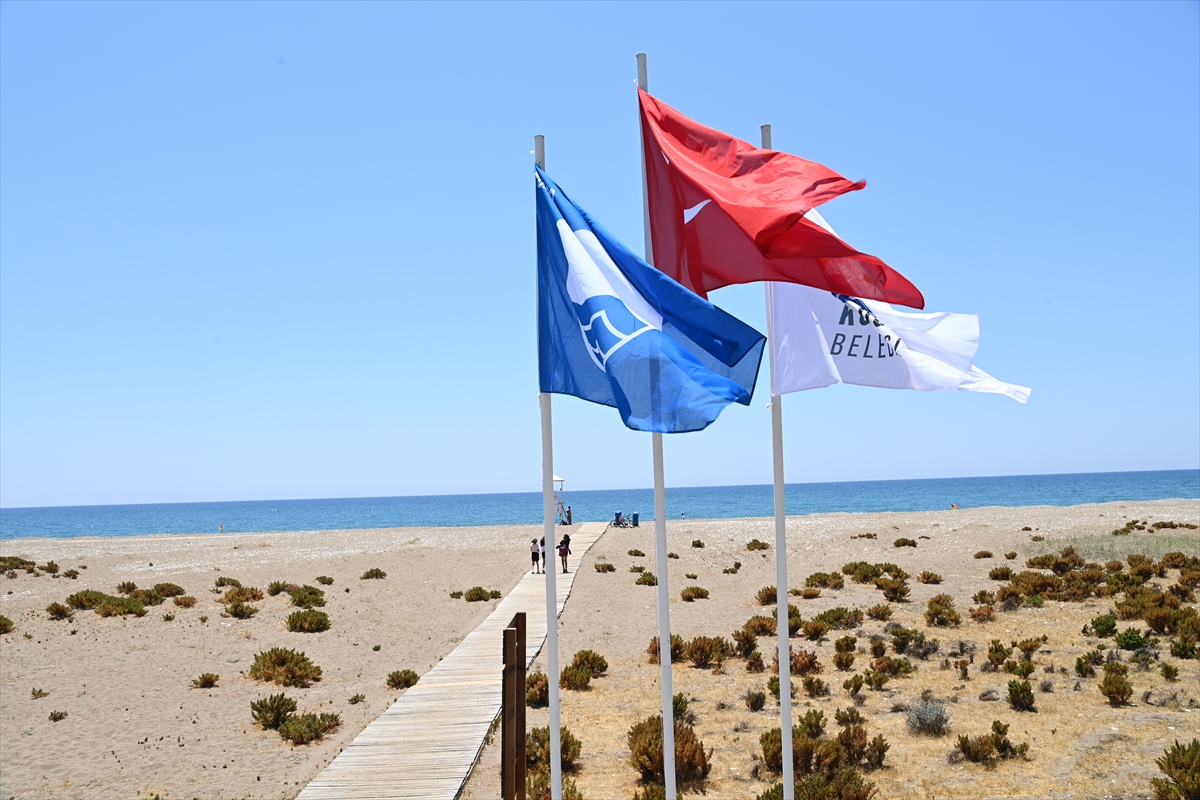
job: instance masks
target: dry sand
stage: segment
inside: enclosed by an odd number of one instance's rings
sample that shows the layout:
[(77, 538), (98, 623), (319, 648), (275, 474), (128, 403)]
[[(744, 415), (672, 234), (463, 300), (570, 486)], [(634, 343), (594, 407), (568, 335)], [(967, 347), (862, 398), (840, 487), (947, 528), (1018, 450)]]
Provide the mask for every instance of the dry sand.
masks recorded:
[[(891, 745), (885, 769), (867, 774), (883, 798), (1073, 798), (1150, 797), (1149, 778), (1161, 775), (1153, 762), (1171, 742), (1200, 736), (1200, 662), (1163, 657), (1180, 668), (1178, 683), (1169, 684), (1156, 672), (1129, 672), (1135, 692), (1130, 705), (1112, 709), (1097, 689), (1098, 678), (1086, 679), (1075, 692), (1074, 659), (1100, 642), (1081, 635), (1083, 624), (1113, 607), (1110, 599), (1020, 609), (981, 626), (966, 617), (974, 592), (998, 587), (986, 574), (1001, 563), (1022, 570), (1026, 558), (1072, 544), (1088, 559), (1102, 562), (1137, 552), (1157, 557), (1174, 550), (1200, 555), (1200, 536), (1194, 531), (1141, 532), (1116, 538), (1108, 533), (1130, 518), (1200, 523), (1200, 502), (1177, 500), (1068, 507), (990, 508), (925, 513), (825, 514), (789, 519), (789, 586), (801, 588), (807, 575), (858, 560), (896, 563), (912, 574), (910, 602), (895, 605), (894, 620), (940, 639), (943, 653), (959, 640), (974, 641), (979, 647), (965, 683), (954, 670), (941, 670), (942, 655), (915, 662), (915, 674), (891, 680), (884, 692), (868, 692), (863, 712), (869, 736), (882, 733)], [(583, 742), (579, 769), (571, 776), (586, 799), (632, 798), (638, 776), (628, 764), (627, 731), (636, 722), (659, 711), (659, 665), (649, 663), (644, 650), (657, 632), (656, 587), (635, 586), (629, 565), (642, 564), (654, 572), (653, 529), (611, 529), (590, 551), (560, 622), (560, 662), (566, 664), (577, 650), (591, 648), (608, 658), (608, 676), (594, 680), (590, 692), (562, 692), (562, 722)], [(681, 557), (670, 561), (671, 627), (680, 636), (731, 636), (751, 615), (772, 612), (754, 603), (757, 590), (776, 581), (774, 548), (761, 555), (744, 549), (751, 537), (774, 543), (772, 520), (671, 521), (667, 545)], [(770, 787), (778, 777), (759, 769), (759, 734), (779, 724), (779, 705), (769, 697), (764, 711), (749, 713), (741, 699), (748, 689), (765, 690), (768, 674), (748, 674), (741, 659), (732, 659), (721, 675), (683, 663), (672, 666), (673, 689), (689, 696), (698, 735), (714, 752), (705, 797), (745, 800)], [(1050, 679), (1053, 693), (1036, 693), (1036, 713), (1014, 713), (1006, 703), (1008, 673), (979, 673), (989, 640), (1012, 641), (1045, 634), (1049, 640), (1034, 657), (1033, 686)], [(949, 764), (946, 757), (959, 734), (986, 734), (994, 718), (1010, 724), (1009, 739), (1030, 742), (1029, 761), (1007, 761), (990, 770), (974, 764)], [(794, 716), (819, 708), (835, 734), (834, 710), (852, 705), (841, 683), (849, 675), (832, 668), (833, 640), (839, 632), (818, 643), (794, 638), (793, 645), (818, 652), (832, 696), (811, 700), (797, 687)], [(897, 704), (914, 703), (926, 688), (950, 702), (950, 735), (934, 738), (909, 735)], [(847, 581), (846, 588), (811, 600), (792, 599), (806, 619), (829, 607), (867, 608), (883, 601), (880, 591)], [(464, 794), (470, 800), (498, 798), (498, 746), (486, 748)], [(928, 597), (951, 593), (965, 621), (958, 628), (928, 628), (923, 617)], [(857, 633), (860, 652), (884, 625), (868, 618)], [(678, 592), (690, 584), (709, 589), (710, 600), (685, 603)], [(942, 574), (941, 585), (922, 585), (915, 577), (925, 569)], [(547, 725), (546, 709), (530, 709), (529, 725)], [(1176, 703), (1158, 707), (1142, 701), (1147, 690), (1155, 703), (1175, 691)], [(605, 557), (618, 571), (600, 575), (590, 565)], [(774, 639), (758, 640), (769, 666)], [(900, 536), (916, 539), (919, 547), (892, 547)], [(857, 672), (867, 667), (871, 657), (863, 651), (854, 666)], [(997, 689), (998, 702), (978, 699), (986, 689)], [(744, 564), (735, 576), (721, 572), (736, 561)], [(973, 559), (974, 552), (993, 550), (993, 559)], [(869, 531), (879, 534), (876, 540), (850, 538)], [(626, 555), (631, 548), (645, 551), (643, 559)], [(704, 541), (704, 549), (691, 547), (693, 538)], [(545, 669), (544, 653), (534, 667)]]
[[(0, 611), (16, 623), (16, 631), (0, 638), (0, 798), (290, 798), (399, 694), (385, 687), (385, 675), (407, 667), (423, 674), (495, 607), (449, 599), (447, 592), (476, 585), (508, 592), (527, 568), (526, 542), (541, 531), (530, 526), (6, 541), (0, 551), (67, 568), (87, 564), (77, 580), (20, 573), (0, 581)], [(892, 743), (886, 769), (870, 774), (882, 797), (1145, 797), (1154, 760), (1175, 739), (1200, 736), (1200, 661), (1180, 664), (1180, 682), (1169, 687), (1157, 673), (1131, 672), (1135, 701), (1129, 707), (1110, 709), (1096, 690), (1094, 678), (1074, 693), (1075, 675), (1042, 675), (1054, 681), (1054, 693), (1037, 695), (1037, 714), (1015, 714), (1005, 704), (977, 698), (988, 687), (1003, 696), (1007, 675), (979, 675), (980, 653), (968, 681), (958, 682), (937, 658), (917, 663), (917, 672), (869, 695), (864, 710), (870, 735), (880, 732)], [(977, 589), (996, 587), (985, 575), (992, 565), (1022, 565), (1026, 557), (1074, 543), (1090, 559), (1130, 553), (1200, 552), (1200, 537), (1180, 531), (1107, 536), (1128, 518), (1200, 521), (1200, 501), (1161, 501), (1066, 508), (994, 508), (907, 514), (821, 514), (789, 520), (790, 581), (797, 588), (810, 572), (837, 570), (846, 561), (896, 562), (914, 575), (929, 568), (945, 578), (939, 587), (912, 582), (911, 602), (898, 607), (894, 620), (927, 630), (921, 615), (929, 595), (947, 591), (964, 613)], [(580, 767), (573, 777), (589, 800), (629, 799), (636, 787), (624, 735), (632, 723), (658, 710), (658, 667), (643, 652), (656, 631), (655, 588), (635, 586), (628, 565), (644, 562), (653, 571), (653, 529), (610, 530), (589, 553), (560, 623), (562, 658), (589, 647), (606, 655), (611, 668), (587, 693), (564, 692), (563, 720), (584, 741)], [(670, 523), (672, 630), (683, 635), (729, 635), (759, 608), (754, 592), (775, 580), (775, 559), (744, 550), (752, 537), (774, 542), (771, 520), (713, 520)], [(691, 696), (698, 735), (715, 750), (707, 797), (748, 799), (771, 785), (770, 775), (755, 776), (759, 733), (778, 724), (778, 705), (751, 714), (742, 705), (744, 691), (764, 687), (766, 675), (748, 675), (739, 659), (727, 663), (724, 675), (676, 664), (674, 688)], [(250, 722), (249, 701), (279, 690), (243, 677), (256, 653), (274, 646), (298, 648), (325, 670), (311, 689), (288, 689), (301, 708), (340, 712), (344, 726), (320, 744), (294, 748)], [(1004, 614), (994, 623), (934, 631), (945, 649), (960, 638), (985, 645), (1046, 633), (1037, 665), (1071, 666), (1095, 642), (1081, 636), (1082, 623), (1112, 607), (1109, 601), (1047, 606)], [(1030, 742), (1032, 758), (991, 769), (946, 763), (953, 737), (914, 738), (891, 708), (928, 688), (951, 702), (952, 733), (982, 734), (995, 717), (1011, 723), (1010, 738)], [(255, 603), (262, 611), (248, 622), (223, 617), (212, 588), (218, 575), (262, 588), (274, 580), (314, 584), (317, 574), (335, 578), (326, 589), (332, 629), (321, 635), (285, 631), (283, 620), (292, 609), (285, 594)], [(201, 601), (192, 610), (166, 604), (136, 618), (98, 618), (92, 611), (54, 623), (45, 606), (85, 587), (114, 593), (117, 582), (176, 582)], [(881, 601), (881, 594), (850, 583), (815, 600), (794, 600), (806, 618), (833, 605), (865, 608)], [(832, 667), (832, 641), (795, 643), (817, 651), (834, 692), (830, 698), (794, 702), (802, 714), (809, 706), (824, 710), (831, 729), (833, 710), (849, 704)], [(498, 748), (488, 746), (464, 795), (473, 800), (498, 797)], [(1143, 691), (1176, 691), (1180, 707), (1146, 705)], [(693, 583), (712, 591), (710, 600), (683, 604), (678, 590)], [(222, 675), (218, 688), (192, 690), (190, 680), (205, 671)], [(618, 572), (599, 575), (591, 566), (602, 555), (618, 566)], [(384, 581), (360, 580), (363, 570), (380, 566), (389, 576)], [(868, 620), (859, 633), (861, 647), (883, 624)], [(546, 710), (530, 710), (530, 725), (546, 725)], [(892, 539), (914, 537), (917, 549), (892, 547)], [(994, 560), (973, 560), (975, 550), (993, 549)], [(721, 572), (736, 560), (744, 563), (737, 575)], [(1025, 524), (1047, 537), (1032, 544)], [(851, 539), (852, 534), (878, 532), (878, 540)], [(47, 720), (52, 709), (69, 715), (58, 723)], [(348, 697), (366, 694), (366, 702), (349, 706)], [(1021, 554), (1010, 563), (1001, 554), (1010, 548)], [(42, 700), (30, 696), (33, 687), (50, 693)], [(647, 557), (634, 558), (625, 551), (640, 547)]]
[[(0, 612), (15, 622), (15, 631), (0, 638), (0, 798), (202, 798), (291, 798), (399, 694), (384, 683), (389, 671), (410, 668), (422, 675), (492, 611), (498, 601), (472, 603), (448, 598), (449, 591), (478, 585), (508, 593), (528, 567), (528, 542), (541, 527), (499, 526), (457, 529), (407, 529), (288, 533), (9, 540), (0, 545), (0, 554), (21, 556), (42, 564), (52, 558), (65, 570), (87, 564), (77, 580), (26, 575), (0, 580)], [(244, 678), (256, 653), (277, 646), (303, 650), (323, 671), (322, 680), (308, 689), (287, 689), (300, 708), (341, 713), (342, 728), (322, 742), (297, 748), (252, 724), (249, 702), (283, 689)], [(283, 621), (293, 609), (286, 593), (254, 603), (261, 611), (248, 621), (223, 618), (213, 582), (222, 575), (265, 590), (273, 580), (315, 585), (318, 574), (335, 578), (325, 589), (332, 629), (320, 634), (288, 633)], [(49, 621), (44, 607), (86, 587), (114, 594), (120, 581), (133, 581), (145, 589), (159, 582), (175, 582), (200, 601), (193, 609), (176, 608), (169, 600), (141, 618), (100, 618), (92, 611), (77, 612), (72, 621)], [(206, 671), (221, 675), (218, 687), (208, 690), (189, 689), (191, 680)], [(385, 580), (361, 580), (359, 576), (373, 566), (388, 572)], [(60, 723), (47, 720), (53, 709), (68, 712)], [(43, 699), (30, 698), (33, 687), (49, 692)], [(353, 706), (346, 701), (360, 692), (367, 700)]]

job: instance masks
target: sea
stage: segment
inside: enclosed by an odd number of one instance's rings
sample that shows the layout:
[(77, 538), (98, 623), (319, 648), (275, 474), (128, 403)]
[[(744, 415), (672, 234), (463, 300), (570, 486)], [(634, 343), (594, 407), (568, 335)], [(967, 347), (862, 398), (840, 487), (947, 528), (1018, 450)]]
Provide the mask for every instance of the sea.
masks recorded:
[[(520, 493), (246, 501), (24, 508), (0, 508), (0, 540), (27, 537), (127, 536), (131, 535), (326, 530), (407, 527), (448, 527), (541, 523), (542, 516), (541, 492)], [(1057, 505), (1200, 497), (1200, 469), (1182, 470), (787, 484), (785, 505), (789, 515), (835, 512), (923, 511), (959, 507)], [(764, 517), (773, 516), (773, 493), (770, 484), (666, 489), (667, 517), (697, 519)], [(564, 491), (564, 503), (571, 506), (574, 522), (611, 520), (617, 511), (649, 523), (654, 513), (653, 489), (641, 489)]]

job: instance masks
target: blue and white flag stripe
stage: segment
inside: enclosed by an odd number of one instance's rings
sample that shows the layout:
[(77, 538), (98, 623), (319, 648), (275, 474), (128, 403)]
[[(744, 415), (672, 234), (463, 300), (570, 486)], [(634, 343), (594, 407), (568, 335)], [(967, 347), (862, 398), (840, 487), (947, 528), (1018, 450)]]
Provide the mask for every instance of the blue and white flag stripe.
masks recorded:
[(766, 340), (760, 333), (686, 289), (633, 254), (563, 193), (540, 168), (536, 168), (539, 294), (538, 312), (539, 390), (570, 395), (618, 409), (625, 424), (635, 430), (668, 433), (696, 431), (709, 426), (729, 403), (750, 404)]

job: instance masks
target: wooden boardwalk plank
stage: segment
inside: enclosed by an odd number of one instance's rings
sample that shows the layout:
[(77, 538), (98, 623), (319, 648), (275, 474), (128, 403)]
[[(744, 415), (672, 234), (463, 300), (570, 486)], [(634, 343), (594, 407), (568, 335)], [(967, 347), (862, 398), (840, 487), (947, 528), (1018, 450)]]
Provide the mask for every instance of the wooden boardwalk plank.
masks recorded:
[[(486, 619), (450, 653), (359, 734), (344, 750), (301, 791), (296, 800), (370, 800), (419, 798), (433, 800), (454, 800), (459, 796), (483, 746), (488, 731), (501, 708), (502, 632), (516, 612), (526, 612), (527, 664), (531, 663), (544, 645), (547, 629), (544, 575), (527, 573)], [(573, 535), (568, 574), (556, 573), (557, 615), (561, 615), (583, 556), (607, 529), (607, 523), (586, 523)], [(547, 566), (557, 570), (559, 562), (552, 547), (548, 549)]]

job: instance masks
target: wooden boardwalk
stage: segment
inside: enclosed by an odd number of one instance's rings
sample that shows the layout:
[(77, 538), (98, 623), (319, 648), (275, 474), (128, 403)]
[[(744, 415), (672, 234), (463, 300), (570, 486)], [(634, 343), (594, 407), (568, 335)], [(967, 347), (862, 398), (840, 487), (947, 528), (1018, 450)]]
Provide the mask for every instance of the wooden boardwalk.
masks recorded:
[[(482, 749), (487, 732), (500, 711), (503, 630), (518, 611), (527, 613), (527, 665), (539, 654), (546, 637), (545, 575), (527, 573), (491, 614), (452, 651), (374, 721), (301, 791), (296, 800), (376, 800), (408, 798), (456, 800)], [(568, 574), (563, 574), (553, 548), (548, 546), (548, 567), (556, 568), (557, 614), (561, 614), (583, 556), (607, 528), (607, 523), (586, 523), (573, 535)]]

